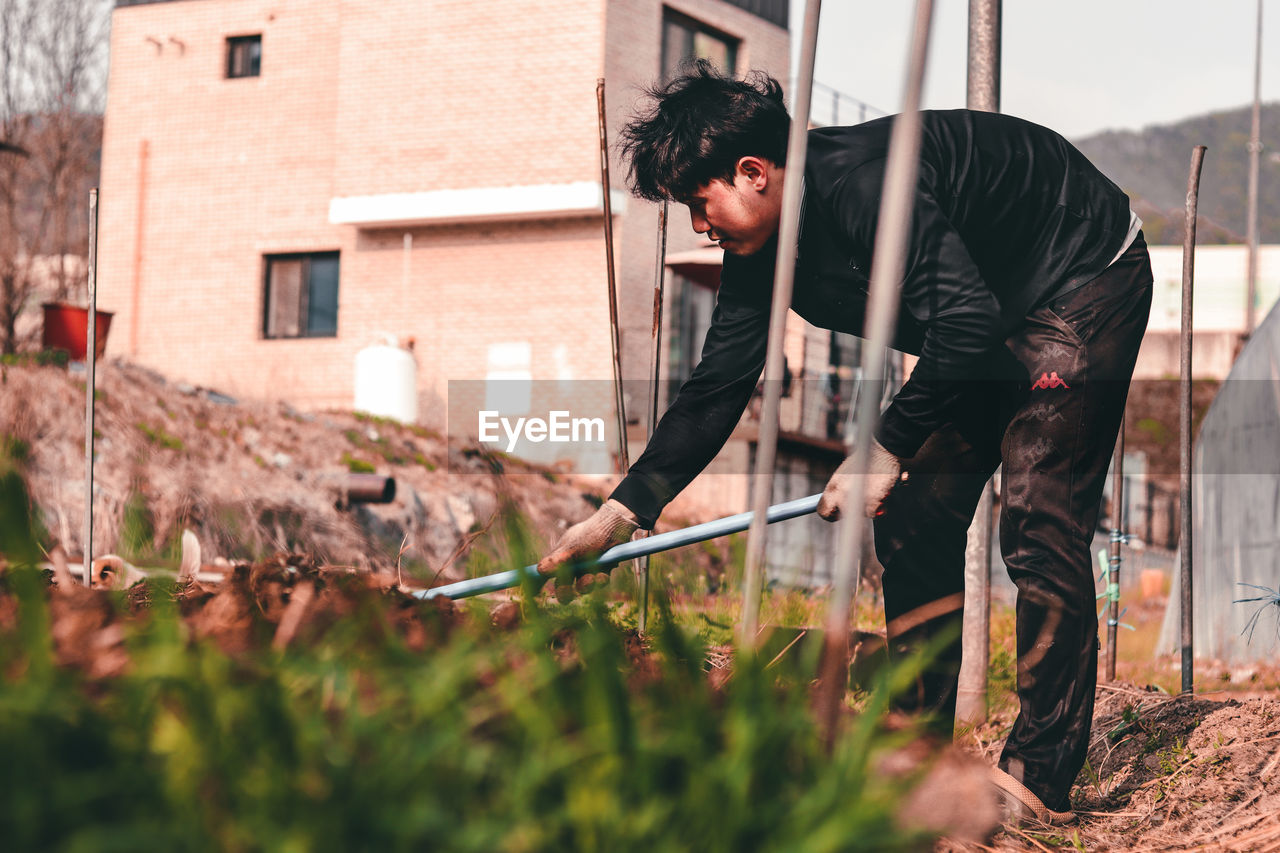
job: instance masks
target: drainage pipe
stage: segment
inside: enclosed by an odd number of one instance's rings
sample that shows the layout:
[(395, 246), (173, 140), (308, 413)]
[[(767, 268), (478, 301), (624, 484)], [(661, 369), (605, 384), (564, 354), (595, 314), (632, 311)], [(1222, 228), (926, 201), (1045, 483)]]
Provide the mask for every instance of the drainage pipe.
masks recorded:
[[(612, 568), (622, 562), (746, 530), (751, 526), (754, 515), (753, 511), (739, 514), (621, 544), (606, 551), (595, 560), (586, 562), (574, 567), (579, 575)], [(540, 582), (548, 577), (537, 572), (535, 564), (521, 568), (414, 592), (415, 597), (428, 600), (439, 597), (458, 599), (518, 586), (526, 578)], [(769, 507), (766, 516), (766, 523), (770, 524), (810, 514), (816, 511), (820, 495), (812, 495)]]
[(349, 473), (347, 477), (344, 488), (346, 504), (374, 503), (381, 504), (391, 503), (394, 499), (396, 494), (396, 481), (393, 477), (371, 473)]

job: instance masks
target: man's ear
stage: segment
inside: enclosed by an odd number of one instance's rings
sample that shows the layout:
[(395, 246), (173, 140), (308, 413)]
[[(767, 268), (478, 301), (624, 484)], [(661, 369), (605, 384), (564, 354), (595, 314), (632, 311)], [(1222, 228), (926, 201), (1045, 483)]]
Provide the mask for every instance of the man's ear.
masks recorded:
[(770, 162), (757, 156), (748, 155), (740, 158), (737, 162), (735, 170), (737, 176), (743, 177), (754, 190), (762, 191), (769, 185), (769, 170)]

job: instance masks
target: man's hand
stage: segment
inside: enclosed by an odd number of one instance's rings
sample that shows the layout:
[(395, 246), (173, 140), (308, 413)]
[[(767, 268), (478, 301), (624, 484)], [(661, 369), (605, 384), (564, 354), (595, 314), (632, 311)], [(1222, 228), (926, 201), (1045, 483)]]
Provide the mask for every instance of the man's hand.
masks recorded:
[[(881, 505), (901, 476), (901, 461), (872, 438), (867, 470), (864, 480), (863, 510), (866, 517), (873, 518), (879, 513)], [(817, 506), (818, 515), (828, 521), (835, 521), (842, 517), (850, 502), (854, 479), (854, 458), (852, 454), (839, 466), (830, 479)]]
[[(537, 571), (543, 574), (554, 575), (564, 566), (584, 562), (619, 544), (629, 541), (638, 526), (638, 519), (626, 506), (610, 498), (590, 518), (569, 528), (553, 546), (551, 552), (537, 564)], [(608, 573), (601, 572), (597, 578), (590, 579), (596, 582), (607, 581)], [(592, 582), (583, 577), (584, 585)]]

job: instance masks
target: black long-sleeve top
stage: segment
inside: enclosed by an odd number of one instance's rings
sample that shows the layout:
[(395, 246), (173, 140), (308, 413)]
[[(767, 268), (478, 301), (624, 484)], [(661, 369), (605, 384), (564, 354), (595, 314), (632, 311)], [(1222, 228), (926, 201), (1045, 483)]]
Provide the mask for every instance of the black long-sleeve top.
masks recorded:
[[(912, 457), (927, 437), (944, 422), (958, 382), (974, 379), (984, 353), (1000, 345), (1034, 307), (1095, 277), (1108, 266), (1122, 246), (1129, 227), (1129, 199), (1058, 133), (1013, 117), (956, 109), (923, 113), (920, 165), (894, 348), (920, 356), (913, 373), (883, 415), (875, 437), (887, 450), (902, 458)], [(665, 413), (647, 447), (612, 494), (651, 528), (664, 506), (712, 460), (733, 431), (754, 390), (765, 361), (776, 242), (749, 257), (726, 254), (714, 312), (698, 366)], [(868, 280), (892, 121), (890, 117), (851, 127), (820, 128), (809, 132), (803, 209), (792, 309), (818, 327), (862, 335)]]

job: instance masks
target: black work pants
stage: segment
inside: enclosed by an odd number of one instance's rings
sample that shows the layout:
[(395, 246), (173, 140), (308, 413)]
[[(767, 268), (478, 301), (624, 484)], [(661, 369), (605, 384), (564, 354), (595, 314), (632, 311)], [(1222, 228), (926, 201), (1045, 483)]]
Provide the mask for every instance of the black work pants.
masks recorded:
[(1017, 587), (1017, 687), (1020, 709), (999, 764), (1055, 810), (1066, 809), (1068, 792), (1086, 757), (1097, 676), (1097, 619), (1091, 541), (1137, 354), (1150, 309), (1152, 273), (1141, 233), (1123, 256), (1096, 279), (1035, 309), (991, 359), (983, 376), (966, 383), (953, 416), (903, 467), (910, 478), (892, 491), (874, 525), (877, 554), (884, 568), (883, 585), (890, 654), (915, 650), (945, 630), (955, 636), (900, 704), (907, 710), (934, 710), (949, 724), (954, 712), (960, 649), (958, 625), (963, 604), (965, 535), (986, 480), (1001, 466), (1000, 546), (1009, 574)]

